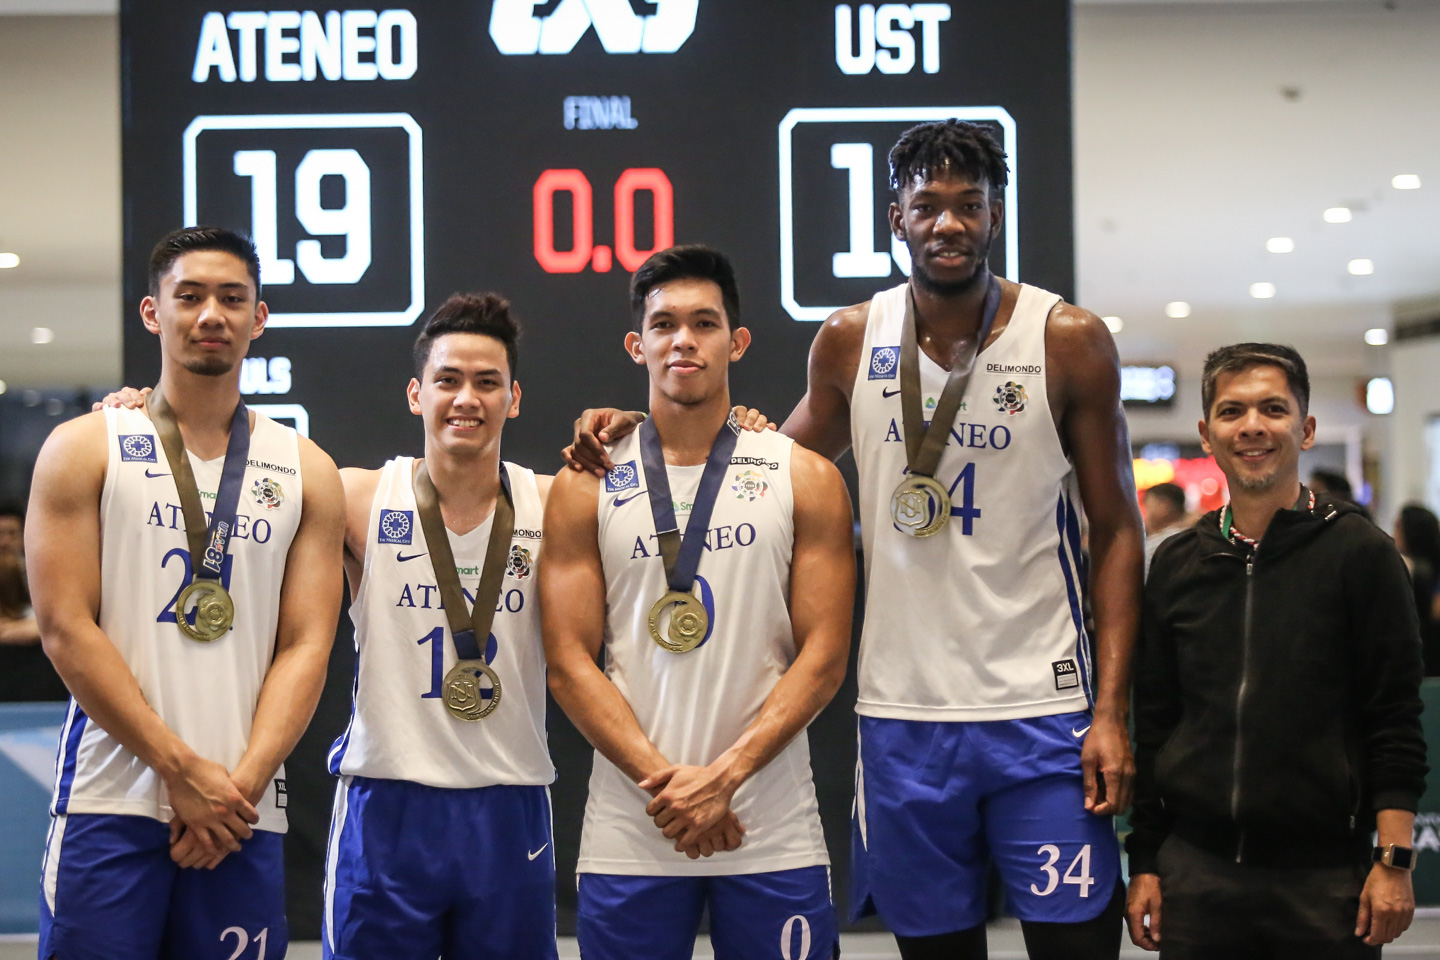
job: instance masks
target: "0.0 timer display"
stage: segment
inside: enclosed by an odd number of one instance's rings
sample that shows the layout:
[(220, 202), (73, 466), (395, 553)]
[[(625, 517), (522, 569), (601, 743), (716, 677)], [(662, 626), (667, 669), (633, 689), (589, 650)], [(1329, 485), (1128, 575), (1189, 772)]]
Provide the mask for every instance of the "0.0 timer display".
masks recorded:
[[(551, 169), (544, 171), (536, 181), (533, 190), (534, 255), (541, 268), (550, 273), (578, 273), (589, 267), (598, 272), (608, 272), (616, 259), (624, 270), (634, 272), (651, 254), (674, 244), (674, 195), (672, 183), (662, 169), (654, 168), (629, 168), (622, 172), (613, 186), (613, 246), (594, 243), (594, 189), (588, 177), (579, 169)], [(651, 246), (637, 249), (637, 217), (636, 198), (639, 193), (648, 193), (652, 199)], [(570, 237), (565, 238), (565, 249), (557, 249), (557, 194), (567, 194), (571, 209)]]

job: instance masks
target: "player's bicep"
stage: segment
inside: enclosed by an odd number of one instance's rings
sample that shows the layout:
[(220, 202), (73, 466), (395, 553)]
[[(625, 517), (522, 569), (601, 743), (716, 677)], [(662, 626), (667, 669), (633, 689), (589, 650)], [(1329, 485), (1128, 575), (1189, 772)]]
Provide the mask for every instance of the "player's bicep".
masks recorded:
[(1138, 516), (1127, 422), (1119, 396), (1120, 380), (1118, 356), (1108, 330), (1091, 314), (1079, 312), (1065, 321), (1058, 332), (1062, 355), (1067, 356), (1065, 392), (1066, 404), (1062, 427), (1065, 443), (1074, 464), (1084, 507), (1091, 522), (1117, 516)]
[(598, 654), (603, 635), (605, 611), (605, 584), (598, 542), (598, 479), (589, 473), (567, 471), (556, 477), (547, 498), (544, 516), (545, 546), (537, 569), (547, 662), (554, 668), (579, 655), (593, 660)]
[(792, 467), (795, 535), (790, 584), (792, 625), (797, 643), (802, 646), (815, 639), (827, 646), (826, 652), (839, 658), (842, 667), (848, 652), (856, 575), (853, 536), (853, 520), (849, 493), (838, 470), (829, 462), (798, 450)]
[(332, 642), (343, 591), (342, 563), (346, 526), (346, 496), (339, 472), (326, 454), (307, 440), (302, 440), (301, 465), (304, 487), (301, 518), (287, 555), (285, 576), (281, 596), (277, 648), (304, 642), (328, 645)]
[(66, 627), (77, 619), (95, 623), (100, 603), (100, 524), (99, 505), (105, 474), (105, 432), (103, 418), (92, 421), (88, 417), (59, 426), (43, 446), (35, 466), (26, 525), (26, 556), (32, 605), (48, 649), (65, 635)]
[(808, 356), (806, 393), (780, 430), (804, 447), (833, 461), (850, 447), (850, 385), (854, 377), (864, 330), (863, 314), (868, 314), (868, 307), (862, 312), (855, 306), (837, 312), (823, 323), (817, 333)]

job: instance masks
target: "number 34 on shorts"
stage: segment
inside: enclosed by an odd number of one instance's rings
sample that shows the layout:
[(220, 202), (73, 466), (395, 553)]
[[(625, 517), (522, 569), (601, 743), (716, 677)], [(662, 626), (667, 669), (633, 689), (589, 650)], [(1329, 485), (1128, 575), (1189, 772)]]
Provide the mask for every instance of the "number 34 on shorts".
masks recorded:
[(1096, 881), (1091, 874), (1091, 844), (1084, 844), (1061, 875), (1059, 866), (1062, 861), (1062, 852), (1059, 846), (1052, 844), (1045, 844), (1038, 847), (1036, 852), (1041, 861), (1039, 868), (1042, 878), (1039, 882), (1030, 884), (1030, 891), (1038, 897), (1050, 897), (1064, 884), (1078, 886), (1078, 897), (1088, 898)]

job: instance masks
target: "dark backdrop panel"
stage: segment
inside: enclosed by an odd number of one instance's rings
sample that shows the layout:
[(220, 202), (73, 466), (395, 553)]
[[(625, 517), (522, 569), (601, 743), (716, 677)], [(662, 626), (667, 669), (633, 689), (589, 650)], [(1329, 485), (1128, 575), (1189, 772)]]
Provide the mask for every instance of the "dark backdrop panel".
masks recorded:
[[(781, 140), (791, 158), (792, 304), (814, 310), (854, 302), (905, 279), (897, 264), (885, 276), (836, 277), (830, 255), (850, 249), (850, 172), (827, 152), (836, 143), (871, 144), (871, 250), (885, 253), (885, 151), (918, 114), (951, 107), (989, 118), (1015, 158), (1017, 208), (1004, 229), (1016, 235), (1016, 264), (996, 244), (995, 269), (1070, 296), (1073, 289), (1069, 0), (976, 0), (949, 3), (950, 18), (938, 24), (938, 71), (925, 73), (925, 29), (908, 29), (916, 64), (906, 73), (846, 75), (837, 64), (835, 3), (699, 0), (693, 32), (674, 53), (607, 53), (592, 26), (564, 55), (501, 55), (490, 34), (491, 2), (414, 1), (415, 71), (408, 79), (329, 80), (267, 80), (267, 30), (255, 30), (255, 79), (244, 80), (242, 30), (225, 31), (240, 78), (193, 80), (207, 6), (181, 0), (122, 4), (125, 237), (125, 382), (153, 383), (159, 354), (133, 312), (144, 292), (146, 255), (158, 236), (186, 222), (188, 181), (194, 218), (273, 236), (276, 256), (292, 263), (292, 282), (268, 268), (265, 299), (281, 317), (331, 326), (274, 326), (252, 346), (252, 357), (288, 359), (291, 376), (259, 375), (251, 402), (299, 405), (312, 435), (341, 465), (377, 466), (392, 455), (420, 453), (423, 437), (403, 405), (414, 323), (453, 291), (495, 289), (511, 297), (526, 329), (518, 377), (525, 389), (521, 419), (508, 427), (505, 456), (543, 471), (553, 470), (575, 414), (586, 405), (642, 406), (646, 383), (620, 349), (628, 325), (627, 270), (617, 257), (616, 185), (628, 171), (659, 169), (673, 192), (673, 239), (717, 245), (734, 258), (755, 347), (732, 374), (734, 397), (782, 418), (804, 391), (804, 359), (816, 325), (794, 319), (782, 298)], [(346, 722), (353, 656), (348, 622), (342, 622), (324, 699), (311, 730), (291, 761), (290, 890), (296, 936), (318, 931), (320, 871), (332, 784), (322, 767), (325, 748)], [(820, 802), (836, 868), (836, 898), (844, 902), (853, 746), (854, 677), (811, 729)], [(579, 171), (591, 191), (592, 256), (574, 272), (547, 272), (536, 254), (536, 182), (551, 171)], [(554, 792), (563, 929), (573, 909), (573, 868), (590, 759), (585, 743), (554, 708), (549, 733), (560, 776)], [(553, 223), (553, 247), (561, 260), (575, 247), (576, 201), (562, 189), (538, 216)], [(655, 244), (656, 197), (643, 188), (634, 194), (634, 247), (643, 251)], [(565, 111), (567, 97), (629, 98), (601, 101), (616, 129), (582, 129), (591, 116)], [(529, 12), (542, 19), (588, 9), (580, 0), (547, 0)], [(782, 122), (792, 110), (848, 109), (796, 125), (782, 138)], [(370, 265), (347, 274), (343, 261), (369, 241)], [(631, 9), (642, 18), (678, 5), (633, 0)], [(857, 51), (856, 20), (870, 8), (851, 3), (850, 51)], [(313, 243), (331, 282), (299, 249)], [(294, 41), (303, 32), (288, 26), (274, 35)], [(289, 51), (279, 62), (299, 64), (306, 55)], [(878, 119), (860, 108), (889, 108)]]

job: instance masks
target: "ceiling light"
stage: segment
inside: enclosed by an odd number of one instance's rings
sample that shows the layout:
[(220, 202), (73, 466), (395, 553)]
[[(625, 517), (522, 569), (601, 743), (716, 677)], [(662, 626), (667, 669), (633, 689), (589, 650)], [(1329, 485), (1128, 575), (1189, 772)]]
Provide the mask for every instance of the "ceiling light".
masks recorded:
[(1392, 178), (1392, 187), (1399, 190), (1410, 190), (1419, 189), (1421, 185), (1421, 181), (1419, 176), (1414, 174), (1400, 174)]
[(1388, 344), (1388, 331), (1384, 328), (1371, 328), (1366, 331), (1364, 335), (1364, 339), (1367, 344), (1376, 346)]
[(1352, 220), (1352, 211), (1347, 207), (1340, 206), (1325, 209), (1323, 216), (1326, 223), (1346, 223)]
[(18, 255), (10, 252), (0, 253), (0, 269), (8, 269), (17, 267), (21, 261)]
[(54, 332), (51, 328), (43, 327), (34, 327), (31, 332), (31, 340), (33, 344), (50, 344), (54, 339)]
[(1191, 313), (1191, 306), (1188, 302), (1180, 301), (1169, 302), (1165, 307), (1165, 312), (1167, 316), (1173, 319), (1181, 319), (1189, 317)]
[(1101, 318), (1112, 334), (1117, 334), (1123, 330), (1124, 326), (1123, 320), (1117, 316), (1109, 316)]
[(1286, 237), (1273, 237), (1266, 241), (1266, 248), (1268, 252), (1275, 254), (1282, 254), (1294, 252), (1294, 242), (1292, 238)]
[(1359, 276), (1366, 276), (1374, 274), (1374, 265), (1372, 260), (1367, 258), (1359, 258), (1348, 261), (1347, 268), (1348, 272), (1352, 275)]
[(1265, 282), (1257, 282), (1250, 285), (1249, 291), (1252, 298), (1259, 299), (1269, 299), (1275, 297), (1276, 293), (1276, 287), (1273, 283)]
[(8, 388), (8, 386), (4, 380), (0, 380), (0, 395), (5, 394)]
[(1394, 407), (1394, 391), (1392, 381), (1386, 377), (1377, 377), (1368, 381), (1366, 388), (1366, 406), (1370, 413), (1380, 415), (1390, 414)]

